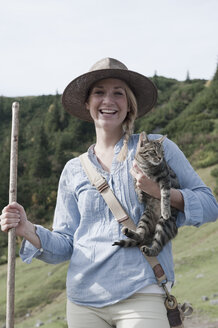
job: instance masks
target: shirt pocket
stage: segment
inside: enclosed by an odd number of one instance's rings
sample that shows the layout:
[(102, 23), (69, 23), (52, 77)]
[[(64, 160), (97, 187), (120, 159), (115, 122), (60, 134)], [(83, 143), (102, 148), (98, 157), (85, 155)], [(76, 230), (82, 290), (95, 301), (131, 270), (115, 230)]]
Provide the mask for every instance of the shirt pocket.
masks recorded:
[(81, 216), (81, 220), (94, 221), (92, 220), (96, 221), (96, 219), (104, 219), (106, 214), (106, 206), (107, 206), (101, 194), (93, 187), (91, 187), (80, 192), (78, 200), (78, 205)]

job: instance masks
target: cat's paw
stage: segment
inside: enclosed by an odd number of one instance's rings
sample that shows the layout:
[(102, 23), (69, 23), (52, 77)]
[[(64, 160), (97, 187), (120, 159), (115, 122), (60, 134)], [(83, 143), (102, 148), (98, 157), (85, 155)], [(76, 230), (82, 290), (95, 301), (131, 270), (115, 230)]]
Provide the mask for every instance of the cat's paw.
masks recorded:
[(117, 241), (112, 244), (112, 246), (117, 246), (124, 247), (125, 245), (125, 244), (124, 240), (119, 240), (121, 241)]
[(134, 247), (139, 245), (137, 241), (133, 240), (134, 239), (127, 238), (127, 239), (114, 242), (112, 245), (113, 246), (118, 246), (127, 248), (130, 247)]
[(159, 253), (156, 249), (151, 248), (147, 246), (143, 245), (140, 249), (142, 253), (144, 253), (146, 256), (153, 257), (157, 256)]
[(140, 247), (141, 252), (146, 254), (147, 255), (148, 255), (149, 249), (149, 247), (148, 247), (144, 245)]
[(141, 236), (139, 234), (132, 230), (126, 227), (123, 227), (121, 231), (122, 233), (130, 239), (132, 239), (139, 242), (140, 240), (141, 242)]
[(121, 230), (121, 231), (124, 235), (128, 235), (129, 229), (127, 227), (123, 227)]

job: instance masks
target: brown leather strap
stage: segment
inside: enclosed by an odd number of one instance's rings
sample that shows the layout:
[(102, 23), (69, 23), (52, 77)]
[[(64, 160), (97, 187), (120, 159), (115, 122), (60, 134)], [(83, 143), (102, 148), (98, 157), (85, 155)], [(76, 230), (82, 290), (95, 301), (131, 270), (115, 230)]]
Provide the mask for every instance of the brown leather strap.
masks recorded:
[[(92, 164), (88, 157), (88, 153), (85, 153), (81, 155), (80, 154), (79, 158), (81, 162), (82, 166), (88, 177), (92, 185), (94, 185), (101, 194), (105, 201), (108, 205), (116, 220), (124, 226), (132, 230), (136, 230), (136, 227), (133, 221), (125, 211), (109, 186), (106, 180), (100, 175)], [(156, 257), (149, 257), (142, 253), (151, 266), (154, 272), (156, 278), (159, 285), (167, 281), (165, 273), (161, 265)]]

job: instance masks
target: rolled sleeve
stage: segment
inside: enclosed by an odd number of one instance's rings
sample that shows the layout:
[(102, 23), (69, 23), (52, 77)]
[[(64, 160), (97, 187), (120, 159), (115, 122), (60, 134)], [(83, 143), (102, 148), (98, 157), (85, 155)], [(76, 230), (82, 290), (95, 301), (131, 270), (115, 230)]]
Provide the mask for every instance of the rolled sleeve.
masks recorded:
[(211, 222), (216, 220), (218, 216), (218, 210), (217, 203), (212, 194), (209, 188), (205, 187), (206, 188), (200, 188), (194, 191), (187, 189), (180, 190), (183, 196), (185, 205), (184, 209), (184, 213), (180, 212), (178, 216), (177, 221), (178, 226), (188, 225), (192, 225), (198, 227), (203, 224), (207, 222)]
[(183, 153), (178, 147), (177, 145), (168, 139), (166, 139), (165, 148), (165, 155), (168, 163), (177, 175), (180, 185), (180, 192), (182, 193), (184, 201), (184, 213), (179, 212), (177, 220), (177, 224), (179, 227), (185, 225), (192, 225), (197, 227), (203, 224), (203, 223), (215, 221), (218, 217), (218, 206), (217, 202), (210, 189), (204, 183), (199, 176), (195, 171)]
[(201, 225), (203, 222), (202, 223), (203, 215), (203, 209), (200, 203), (199, 202), (197, 197), (194, 192), (191, 191), (187, 189), (183, 189), (185, 190), (180, 190), (183, 196), (184, 202), (184, 213), (180, 212), (179, 213), (177, 220), (177, 225), (179, 226), (188, 225), (192, 225), (197, 227)]
[(69, 260), (72, 254), (73, 250), (73, 246), (69, 236), (65, 234), (61, 234), (44, 228), (43, 226), (36, 225), (36, 232), (40, 240), (41, 246), (40, 250), (33, 246), (28, 240), (23, 240), (20, 251), (20, 256), (23, 261), (27, 263), (31, 263), (33, 258), (36, 258), (48, 263), (55, 264)]
[(41, 253), (43, 250), (42, 248), (38, 249), (31, 244), (31, 243), (24, 239), (22, 242), (21, 249), (20, 247), (20, 252), (19, 254), (23, 262), (30, 264), (32, 262), (33, 258), (37, 258)]

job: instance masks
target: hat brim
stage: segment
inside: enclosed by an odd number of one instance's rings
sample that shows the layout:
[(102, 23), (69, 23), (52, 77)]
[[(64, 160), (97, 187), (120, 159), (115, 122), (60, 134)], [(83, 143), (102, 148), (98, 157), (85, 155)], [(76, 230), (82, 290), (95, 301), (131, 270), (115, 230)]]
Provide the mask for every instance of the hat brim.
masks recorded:
[(93, 122), (89, 112), (85, 106), (86, 99), (87, 101), (88, 92), (94, 83), (100, 80), (111, 78), (116, 78), (125, 81), (130, 88), (133, 92), (136, 98), (138, 107), (138, 111), (137, 118), (142, 116), (151, 110), (154, 106), (157, 100), (157, 90), (155, 86), (152, 81), (143, 75), (140, 74), (133, 71), (120, 69), (102, 69), (100, 70), (92, 71), (84, 74), (78, 77), (69, 83), (65, 89), (62, 96), (62, 103), (66, 111), (67, 111), (72, 115), (86, 121)]

